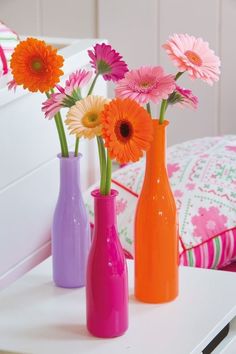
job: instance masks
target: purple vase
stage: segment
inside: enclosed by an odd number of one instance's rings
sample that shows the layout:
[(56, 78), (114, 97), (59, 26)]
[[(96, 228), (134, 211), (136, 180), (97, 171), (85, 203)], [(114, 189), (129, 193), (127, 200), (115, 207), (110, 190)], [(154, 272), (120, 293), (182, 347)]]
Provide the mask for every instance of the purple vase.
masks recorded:
[(119, 239), (117, 231), (116, 218), (115, 198), (119, 192), (112, 190), (110, 195), (104, 196), (100, 194), (99, 190), (96, 190), (91, 193), (94, 198), (94, 209), (95, 213), (93, 239), (88, 259), (86, 282), (87, 327), (90, 333), (97, 337), (108, 338), (120, 336), (128, 329), (128, 282), (126, 261)]
[(59, 195), (53, 218), (52, 233), (52, 247), (53, 269), (53, 279), (55, 284), (60, 287), (71, 288), (81, 287), (85, 285), (85, 280), (87, 260), (90, 244), (90, 229), (87, 214), (83, 200), (80, 185), (80, 163), (81, 153), (75, 158), (71, 152), (68, 158), (62, 157), (59, 153), (60, 165), (60, 188)]

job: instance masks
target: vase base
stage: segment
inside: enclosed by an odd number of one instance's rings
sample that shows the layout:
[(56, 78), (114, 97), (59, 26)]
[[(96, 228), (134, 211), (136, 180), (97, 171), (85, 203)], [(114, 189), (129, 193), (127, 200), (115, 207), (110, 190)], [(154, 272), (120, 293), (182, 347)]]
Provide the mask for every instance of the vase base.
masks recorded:
[(54, 281), (54, 284), (56, 287), (68, 289), (73, 289), (82, 288), (86, 285), (84, 284), (67, 284), (59, 283)]
[(125, 334), (128, 328), (128, 327), (121, 331), (119, 331), (112, 333), (105, 333), (97, 332), (92, 330), (87, 327), (88, 330), (91, 335), (98, 338), (114, 338), (119, 337)]

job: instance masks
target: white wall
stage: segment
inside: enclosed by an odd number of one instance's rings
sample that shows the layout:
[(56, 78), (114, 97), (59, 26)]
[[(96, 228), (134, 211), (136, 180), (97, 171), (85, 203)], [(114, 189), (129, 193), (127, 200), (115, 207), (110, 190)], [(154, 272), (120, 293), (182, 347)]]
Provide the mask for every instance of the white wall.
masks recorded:
[[(18, 32), (24, 34), (86, 38), (90, 37), (107, 38), (110, 42), (124, 57), (131, 69), (143, 65), (163, 65), (169, 72), (176, 72), (160, 45), (174, 32), (186, 32), (196, 36), (200, 36), (209, 41), (210, 45), (222, 59), (222, 73), (220, 82), (212, 87), (200, 82), (191, 82), (186, 78), (179, 80), (181, 85), (192, 88), (199, 98), (200, 104), (197, 113), (189, 110), (170, 109), (167, 116), (171, 121), (169, 132), (169, 144), (204, 136), (221, 134), (236, 133), (234, 94), (234, 88), (236, 76), (235, 71), (236, 43), (233, 38), (236, 28), (236, 0), (230, 0), (130, 0), (69, 0), (65, 1), (59, 0), (0, 0), (0, 18), (11, 26)], [(158, 114), (158, 110), (154, 107), (153, 114)]]

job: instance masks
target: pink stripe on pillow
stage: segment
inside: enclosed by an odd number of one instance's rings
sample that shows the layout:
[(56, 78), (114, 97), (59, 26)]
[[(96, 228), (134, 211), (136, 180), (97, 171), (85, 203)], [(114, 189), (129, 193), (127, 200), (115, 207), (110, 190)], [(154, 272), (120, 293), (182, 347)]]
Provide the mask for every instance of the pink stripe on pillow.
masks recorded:
[(2, 62), (3, 74), (4, 75), (8, 73), (8, 67), (6, 58), (5, 54), (1, 45), (0, 46), (0, 58)]

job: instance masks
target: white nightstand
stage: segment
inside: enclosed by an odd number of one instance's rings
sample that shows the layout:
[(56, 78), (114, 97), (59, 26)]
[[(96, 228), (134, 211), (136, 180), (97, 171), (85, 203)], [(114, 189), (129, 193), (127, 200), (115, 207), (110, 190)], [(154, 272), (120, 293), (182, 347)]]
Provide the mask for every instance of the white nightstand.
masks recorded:
[[(0, 293), (0, 350), (7, 350), (19, 353), (44, 354), (83, 354), (87, 353), (106, 354), (145, 354), (196, 354), (201, 352), (222, 329), (236, 317), (236, 274), (233, 273), (184, 267), (180, 267), (180, 296), (173, 302), (162, 305), (150, 305), (137, 302), (133, 295), (133, 261), (128, 261), (130, 289), (130, 322), (128, 332), (123, 336), (118, 338), (106, 340), (94, 338), (87, 332), (85, 322), (85, 289), (69, 290), (57, 288), (51, 283), (51, 259), (48, 259), (12, 285)], [(236, 354), (236, 331), (234, 323), (229, 334), (218, 348), (213, 353)]]

